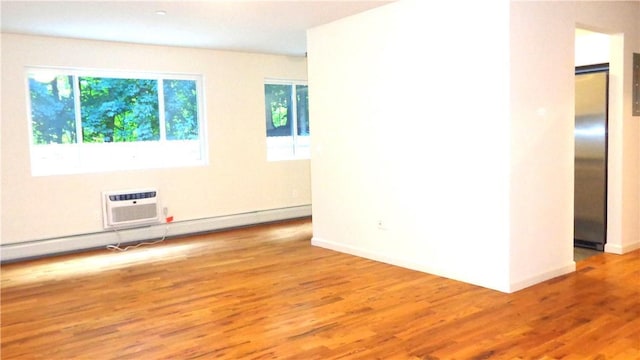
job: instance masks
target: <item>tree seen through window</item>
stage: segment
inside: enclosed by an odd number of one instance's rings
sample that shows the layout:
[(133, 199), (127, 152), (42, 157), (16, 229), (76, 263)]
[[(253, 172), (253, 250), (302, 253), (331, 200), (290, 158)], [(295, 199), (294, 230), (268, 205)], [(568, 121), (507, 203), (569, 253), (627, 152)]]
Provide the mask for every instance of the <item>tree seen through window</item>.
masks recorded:
[[(199, 121), (197, 87), (196, 80), (174, 79), (141, 79), (67, 75), (41, 71), (35, 71), (29, 75), (29, 89), (31, 105), (32, 138), (34, 144), (102, 143), (171, 140), (197, 140), (199, 136)], [(164, 96), (159, 97), (161, 86)], [(80, 111), (77, 115), (76, 104)]]

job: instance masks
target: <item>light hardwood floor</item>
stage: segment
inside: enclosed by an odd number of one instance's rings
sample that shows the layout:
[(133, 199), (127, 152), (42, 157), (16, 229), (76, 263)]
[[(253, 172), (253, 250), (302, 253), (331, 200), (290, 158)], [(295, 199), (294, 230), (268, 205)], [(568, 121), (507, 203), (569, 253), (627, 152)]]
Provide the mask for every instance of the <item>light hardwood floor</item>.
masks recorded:
[(507, 294), (310, 246), (311, 221), (304, 219), (166, 241), (159, 244), (119, 253), (103, 250), (3, 265), (1, 277), (1, 359), (398, 359), (640, 359), (640, 250), (622, 256), (603, 253), (578, 263), (578, 271), (511, 294)]

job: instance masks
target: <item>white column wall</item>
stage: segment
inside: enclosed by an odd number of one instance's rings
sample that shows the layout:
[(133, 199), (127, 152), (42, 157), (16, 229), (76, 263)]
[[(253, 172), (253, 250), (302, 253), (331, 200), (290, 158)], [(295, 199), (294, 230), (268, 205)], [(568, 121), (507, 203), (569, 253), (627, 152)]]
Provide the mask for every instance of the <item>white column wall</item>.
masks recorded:
[[(401, 1), (312, 30), (308, 33), (308, 70), (313, 134), (312, 173), (312, 201), (314, 221), (314, 244), (503, 291), (508, 291), (509, 175), (508, 65), (508, 2), (480, 3), (474, 1), (450, 2)], [(479, 12), (491, 14), (491, 21), (477, 16)]]
[(569, 2), (511, 2), (511, 186), (510, 201), (511, 205), (510, 266), (512, 291), (574, 270), (573, 253), (574, 104), (574, 4)]

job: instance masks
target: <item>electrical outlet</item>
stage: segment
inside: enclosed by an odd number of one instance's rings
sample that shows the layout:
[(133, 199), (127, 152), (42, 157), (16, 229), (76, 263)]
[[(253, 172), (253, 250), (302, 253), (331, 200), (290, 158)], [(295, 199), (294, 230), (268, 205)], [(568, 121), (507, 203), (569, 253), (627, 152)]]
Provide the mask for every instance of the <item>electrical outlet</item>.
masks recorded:
[(165, 219), (165, 223), (169, 223), (173, 222), (174, 218), (174, 216), (173, 215), (169, 216), (168, 206), (167, 208), (166, 206), (162, 208), (163, 214)]

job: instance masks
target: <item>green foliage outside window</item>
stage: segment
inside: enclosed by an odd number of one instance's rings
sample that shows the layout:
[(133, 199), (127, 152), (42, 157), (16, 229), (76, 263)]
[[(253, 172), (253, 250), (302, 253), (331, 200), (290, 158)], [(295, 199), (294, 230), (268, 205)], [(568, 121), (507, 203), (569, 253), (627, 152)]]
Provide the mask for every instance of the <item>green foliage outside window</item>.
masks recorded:
[(55, 76), (44, 81), (33, 78), (29, 78), (30, 95), (32, 114), (32, 126), (33, 140), (34, 144), (67, 144), (76, 142), (75, 115), (74, 111), (73, 76)]
[(287, 85), (281, 85), (267, 84), (265, 87), (265, 94), (267, 101), (267, 109), (270, 109), (270, 113), (268, 117), (273, 128), (279, 128), (288, 125), (288, 109), (291, 98), (291, 86)]
[(132, 79), (80, 77), (80, 97), (83, 133), (83, 142), (88, 143), (147, 141), (159, 139), (158, 96), (157, 80), (139, 79)]
[[(84, 143), (98, 143), (156, 141), (161, 139), (161, 123), (160, 108), (164, 107), (164, 124), (166, 132), (166, 140), (197, 140), (199, 136), (197, 89), (196, 80), (157, 79), (138, 79), (61, 75), (50, 76), (45, 72), (35, 72), (29, 76), (29, 86), (31, 105), (32, 135), (34, 144), (68, 144), (80, 141)], [(80, 119), (76, 120), (76, 101), (79, 101)], [(163, 86), (164, 97), (159, 99), (159, 86)], [(77, 131), (81, 131), (82, 138), (78, 139)], [(79, 89), (79, 94), (74, 94), (74, 88)], [(76, 129), (78, 123), (82, 129)]]
[(272, 106), (272, 122), (274, 126), (274, 127), (278, 128), (279, 127), (286, 126), (287, 124), (287, 111), (288, 111), (287, 107), (276, 104), (275, 104), (273, 105)]
[(195, 81), (187, 80), (163, 80), (165, 115), (165, 121), (168, 140), (189, 140), (198, 139), (198, 118), (197, 95), (196, 85)]
[(296, 97), (297, 115), (298, 119), (297, 124), (297, 134), (301, 136), (307, 136), (310, 134), (309, 123), (308, 95), (308, 86), (304, 85), (296, 85)]
[(301, 81), (277, 80), (266, 80), (264, 85), (266, 129), (267, 157), (268, 161), (276, 161), (294, 159), (310, 159), (310, 139), (308, 86)]
[(310, 132), (309, 127), (308, 94), (308, 85), (282, 84), (265, 84), (265, 101), (266, 119), (267, 137), (274, 137), (293, 136), (294, 132), (298, 136), (309, 136)]

